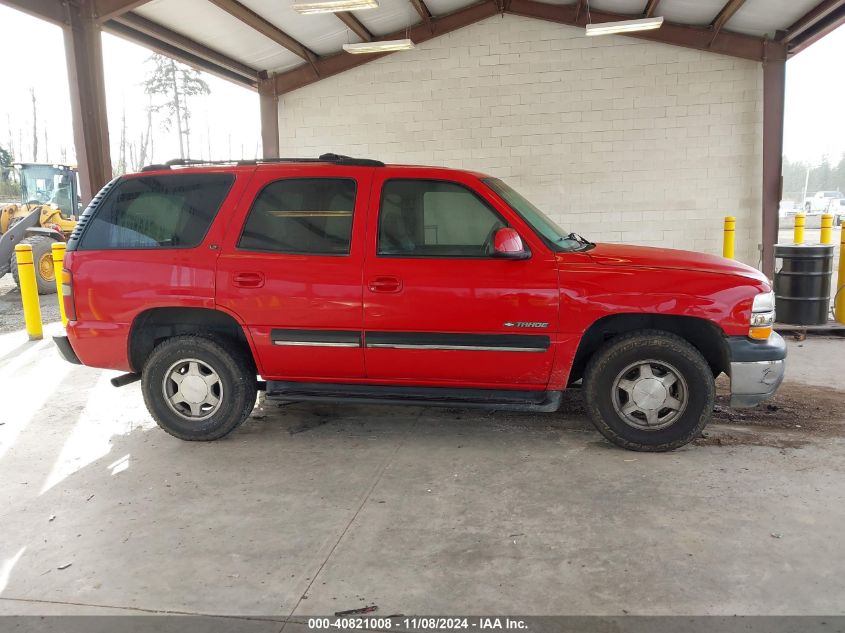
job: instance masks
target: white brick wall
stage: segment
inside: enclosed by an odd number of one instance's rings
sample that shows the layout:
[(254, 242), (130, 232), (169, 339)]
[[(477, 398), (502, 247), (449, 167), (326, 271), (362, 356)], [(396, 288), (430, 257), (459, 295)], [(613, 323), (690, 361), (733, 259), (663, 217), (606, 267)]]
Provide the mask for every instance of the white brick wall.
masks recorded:
[(281, 155), (315, 155), (328, 151), (395, 162), (438, 165), (476, 170), (503, 178), (566, 227), (595, 240), (668, 246), (721, 254), (722, 216), (737, 215), (737, 257), (756, 266), (759, 259), (762, 151), (762, 69), (759, 63), (616, 36), (586, 38), (582, 30), (515, 16), (497, 16), (418, 46), (416, 50), (395, 54), (283, 96), (280, 102)]

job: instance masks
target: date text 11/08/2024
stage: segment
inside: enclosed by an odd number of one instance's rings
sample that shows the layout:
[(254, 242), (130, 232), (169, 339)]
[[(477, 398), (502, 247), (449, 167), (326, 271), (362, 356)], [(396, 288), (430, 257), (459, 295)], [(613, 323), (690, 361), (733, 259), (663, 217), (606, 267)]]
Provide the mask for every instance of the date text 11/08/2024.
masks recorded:
[(309, 630), (349, 630), (374, 628), (388, 630), (394, 627), (407, 631), (482, 630), (515, 630), (528, 631), (527, 623), (523, 619), (506, 617), (416, 617), (394, 616), (392, 617), (354, 617), (310, 618), (307, 623)]

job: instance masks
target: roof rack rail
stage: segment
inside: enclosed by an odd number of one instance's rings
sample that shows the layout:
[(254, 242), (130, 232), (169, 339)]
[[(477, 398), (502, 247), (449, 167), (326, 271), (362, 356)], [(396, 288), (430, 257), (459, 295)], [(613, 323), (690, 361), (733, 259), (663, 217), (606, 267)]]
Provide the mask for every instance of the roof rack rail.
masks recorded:
[(211, 161), (183, 158), (170, 160), (163, 164), (153, 164), (142, 167), (141, 172), (165, 170), (175, 167), (207, 166), (212, 165), (231, 165), (242, 166), (283, 163), (314, 163), (325, 162), (345, 166), (385, 167), (383, 162), (372, 159), (357, 158), (331, 153), (321, 154), (318, 158), (285, 157), (281, 158), (268, 158), (244, 160), (227, 160)]

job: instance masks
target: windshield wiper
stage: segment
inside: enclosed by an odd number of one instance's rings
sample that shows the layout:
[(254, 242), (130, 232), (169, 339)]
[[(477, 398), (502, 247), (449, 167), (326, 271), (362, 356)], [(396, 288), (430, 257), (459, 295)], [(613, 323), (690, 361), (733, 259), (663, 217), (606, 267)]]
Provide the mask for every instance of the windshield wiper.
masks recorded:
[(596, 246), (596, 244), (588, 240), (582, 236), (576, 233), (572, 232), (565, 237), (568, 239), (577, 242), (582, 245), (586, 248), (591, 248)]

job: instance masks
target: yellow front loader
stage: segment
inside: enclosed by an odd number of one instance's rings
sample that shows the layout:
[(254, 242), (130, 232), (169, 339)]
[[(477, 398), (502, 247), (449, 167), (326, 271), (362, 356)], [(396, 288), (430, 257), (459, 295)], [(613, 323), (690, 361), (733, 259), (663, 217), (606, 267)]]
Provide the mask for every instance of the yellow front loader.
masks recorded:
[(35, 164), (15, 164), (21, 187), (21, 198), (19, 203), (13, 203), (0, 207), (0, 278), (9, 271), (18, 283), (17, 265), (14, 254), (14, 246), (20, 243), (32, 245), (39, 294), (56, 293), (55, 276), (52, 262), (51, 247), (55, 241), (66, 241), (76, 225), (76, 218), (79, 212), (79, 204), (77, 174), (74, 168), (63, 165)]

